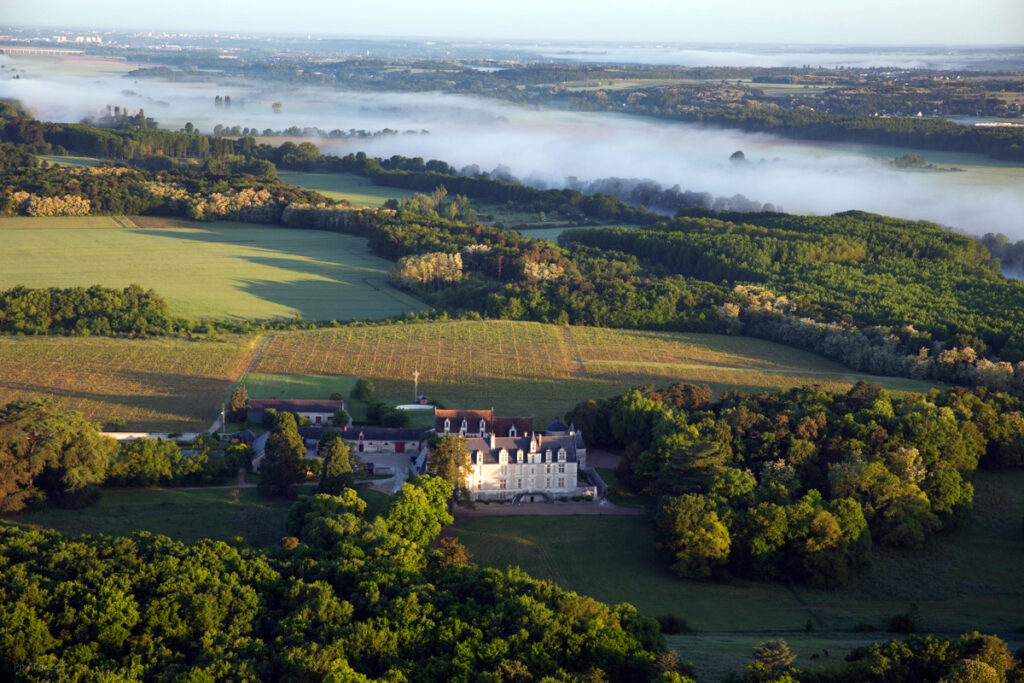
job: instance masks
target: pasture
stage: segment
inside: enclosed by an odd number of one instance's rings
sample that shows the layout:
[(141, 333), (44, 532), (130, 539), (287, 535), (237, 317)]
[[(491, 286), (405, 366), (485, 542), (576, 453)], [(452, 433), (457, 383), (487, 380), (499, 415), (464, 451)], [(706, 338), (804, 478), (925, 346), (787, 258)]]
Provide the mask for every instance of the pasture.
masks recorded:
[[(224, 487), (198, 488), (105, 489), (97, 503), (81, 510), (73, 510), (49, 507), (26, 513), (6, 516), (1, 522), (25, 528), (52, 528), (69, 535), (89, 534), (126, 535), (141, 531), (165, 535), (182, 542), (191, 543), (207, 538), (218, 541), (227, 541), (240, 536), (251, 545), (262, 546), (276, 544), (286, 535), (285, 522), (292, 500), (260, 497), (255, 487)], [(367, 503), (367, 517), (379, 515), (391, 498), (387, 495), (368, 488), (358, 488), (358, 493)]]
[(411, 198), (414, 191), (377, 185), (367, 178), (350, 173), (311, 173), (287, 171), (280, 171), (277, 176), (286, 183), (307, 189), (317, 191), (330, 198), (338, 200), (345, 200), (356, 206), (380, 207), (390, 198), (400, 199)]
[(52, 528), (69, 535), (89, 534), (126, 535), (139, 531), (161, 534), (190, 544), (204, 538), (225, 542), (239, 535), (251, 544), (261, 546), (276, 543), (285, 535), (285, 518), (292, 501), (260, 498), (255, 487), (239, 488), (224, 488), (104, 490), (98, 503), (79, 511), (50, 507), (8, 517), (5, 522), (25, 528)]
[(261, 374), (331, 377), (345, 375), (372, 378), (383, 401), (408, 402), (413, 396), (412, 371), (420, 369), (420, 391), (450, 407), (493, 407), (505, 414), (533, 415), (546, 423), (551, 416), (563, 414), (583, 399), (611, 396), (638, 385), (684, 381), (708, 383), (715, 392), (775, 389), (815, 383), (831, 389), (842, 389), (863, 378), (895, 390), (922, 391), (932, 387), (929, 383), (859, 374), (818, 356), (762, 340), (717, 335), (650, 332), (562, 326), (510, 321), (466, 321), (345, 328), (275, 333), (252, 371)]
[(62, 218), (12, 218), (0, 220), (0, 231), (5, 247), (0, 253), (0, 290), (20, 284), (32, 287), (108, 286), (123, 287), (133, 283), (155, 290), (168, 301), (172, 314), (198, 319), (290, 319), (298, 316), (310, 320), (380, 319), (422, 309), (422, 303), (389, 285), (386, 275), (391, 263), (369, 253), (363, 238), (336, 233), (227, 222), (204, 223), (167, 218), (66, 217)]
[(0, 337), (0, 403), (34, 397), (58, 398), (65, 407), (76, 410), (100, 424), (121, 418), (131, 430), (190, 431), (209, 428), (234, 382), (249, 363), (255, 348), (253, 336), (225, 336), (218, 340), (189, 340), (169, 338), (138, 340), (113, 338), (53, 337)]
[[(800, 657), (796, 664), (809, 666), (809, 655), (826, 647), (833, 661), (858, 645), (891, 637), (882, 631), (889, 616), (905, 611), (912, 602), (919, 606), (922, 631), (953, 635), (977, 629), (1010, 639), (1011, 649), (1021, 644), (1020, 628), (1024, 626), (1024, 581), (1019, 572), (1024, 563), (1024, 545), (1020, 541), (1020, 520), (1024, 510), (1024, 471), (1001, 473), (978, 472), (975, 478), (975, 507), (962, 529), (936, 538), (922, 551), (875, 550), (872, 566), (854, 585), (831, 591), (737, 579), (717, 582), (686, 581), (674, 577), (657, 555), (650, 520), (642, 516), (478, 516), (460, 519), (454, 531), (480, 565), (501, 568), (519, 566), (535, 577), (551, 580), (563, 587), (612, 603), (629, 602), (648, 615), (672, 615), (686, 620), (697, 633), (669, 638), (683, 660), (693, 661), (702, 675), (712, 680), (749, 662), (752, 646), (770, 637), (783, 636)], [(854, 632), (869, 627), (875, 631)], [(804, 630), (809, 621), (813, 631)]]

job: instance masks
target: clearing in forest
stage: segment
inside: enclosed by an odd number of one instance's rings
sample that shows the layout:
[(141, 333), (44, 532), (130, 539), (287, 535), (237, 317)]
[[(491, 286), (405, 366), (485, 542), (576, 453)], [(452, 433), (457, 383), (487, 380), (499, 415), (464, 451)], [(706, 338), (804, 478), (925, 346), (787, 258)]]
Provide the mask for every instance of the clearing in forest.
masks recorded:
[(172, 314), (199, 319), (289, 319), (299, 316), (306, 320), (380, 319), (426, 308), (423, 303), (388, 284), (387, 272), (393, 263), (370, 254), (365, 239), (339, 233), (230, 222), (207, 223), (170, 218), (89, 216), (85, 217), (0, 218), (0, 233), (5, 247), (0, 252), (0, 290), (19, 285), (39, 288), (101, 285), (121, 288), (133, 283), (155, 291), (168, 301)]

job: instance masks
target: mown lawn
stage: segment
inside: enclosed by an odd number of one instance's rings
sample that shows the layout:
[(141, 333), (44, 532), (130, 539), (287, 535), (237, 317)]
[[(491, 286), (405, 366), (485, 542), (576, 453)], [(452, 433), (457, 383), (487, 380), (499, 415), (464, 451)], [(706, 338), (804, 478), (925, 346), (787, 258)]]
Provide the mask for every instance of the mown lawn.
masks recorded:
[[(251, 545), (263, 546), (275, 544), (286, 534), (285, 521), (293, 500), (260, 497), (255, 487), (233, 488), (104, 490), (98, 504), (79, 510), (69, 510), (49, 507), (28, 513), (5, 517), (0, 523), (13, 524), (25, 528), (52, 528), (69, 535), (88, 534), (126, 535), (139, 531), (147, 531), (190, 543), (205, 538), (226, 541), (241, 535)], [(368, 503), (367, 516), (375, 516), (381, 512), (390, 500), (388, 495), (366, 488), (358, 488), (359, 495)], [(316, 489), (304, 486), (297, 489), (301, 493), (313, 493)]]
[(205, 489), (173, 489), (105, 490), (97, 504), (80, 510), (68, 510), (49, 507), (6, 520), (19, 526), (53, 528), (70, 535), (101, 533), (111, 535), (124, 535), (139, 531), (149, 531), (189, 543), (204, 538), (227, 541), (239, 535), (255, 546), (277, 543), (285, 533), (285, 520), (291, 500), (261, 498), (255, 488), (210, 488)]
[(154, 289), (168, 301), (172, 314), (201, 319), (281, 319), (332, 320), (379, 319), (423, 309), (423, 303), (389, 285), (386, 273), (392, 264), (369, 253), (365, 239), (338, 233), (229, 222), (206, 223), (167, 218), (69, 217), (61, 218), (10, 218), (0, 221), (4, 249), (0, 251), (0, 290), (20, 284), (31, 287), (62, 287), (100, 285), (119, 288), (132, 284)]

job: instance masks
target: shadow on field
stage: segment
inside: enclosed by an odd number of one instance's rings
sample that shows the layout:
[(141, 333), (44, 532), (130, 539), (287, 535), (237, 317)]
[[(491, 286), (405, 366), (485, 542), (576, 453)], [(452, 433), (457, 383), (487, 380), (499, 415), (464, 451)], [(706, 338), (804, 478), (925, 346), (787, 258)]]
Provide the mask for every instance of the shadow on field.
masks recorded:
[[(220, 227), (180, 221), (181, 227), (190, 230), (146, 229), (148, 235), (178, 240), (183, 239), (205, 244), (235, 245), (239, 248), (233, 257), (252, 266), (252, 278), (236, 278), (239, 290), (268, 302), (296, 310), (303, 319), (351, 319), (382, 318), (424, 308), (422, 303), (392, 287), (387, 280), (386, 272), (391, 263), (370, 253), (364, 238), (334, 232), (293, 229), (270, 225), (242, 224)], [(280, 272), (282, 279), (269, 279), (267, 269)]]

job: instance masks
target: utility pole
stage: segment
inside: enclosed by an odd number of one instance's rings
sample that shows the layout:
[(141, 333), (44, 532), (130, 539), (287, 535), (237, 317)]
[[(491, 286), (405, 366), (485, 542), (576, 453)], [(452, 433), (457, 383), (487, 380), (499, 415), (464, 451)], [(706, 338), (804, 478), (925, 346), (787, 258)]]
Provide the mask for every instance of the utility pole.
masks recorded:
[(414, 384), (414, 403), (419, 400), (418, 385), (418, 379), (421, 373), (418, 369), (413, 370)]

